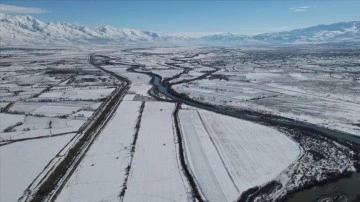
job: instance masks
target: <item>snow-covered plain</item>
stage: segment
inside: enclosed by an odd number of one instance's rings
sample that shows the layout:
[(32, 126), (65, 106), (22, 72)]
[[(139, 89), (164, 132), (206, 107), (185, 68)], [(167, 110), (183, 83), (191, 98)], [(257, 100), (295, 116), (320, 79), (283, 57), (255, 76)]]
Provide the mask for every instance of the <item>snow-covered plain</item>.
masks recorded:
[[(73, 132), (77, 132), (79, 129), (86, 121), (78, 119), (77, 120), (46, 117), (25, 116), (21, 125), (14, 127), (12, 132), (0, 132), (0, 140), (5, 141), (10, 141), (22, 139), (27, 138), (31, 138), (47, 136), (55, 135), (65, 133)], [(22, 114), (17, 116), (23, 116)], [(50, 121), (51, 123), (51, 128), (50, 125)]]
[(105, 88), (101, 86), (90, 86), (92, 87), (78, 88), (71, 88), (73, 87), (67, 88), (55, 88), (48, 92), (46, 92), (40, 95), (39, 98), (54, 100), (58, 99), (65, 100), (94, 100), (107, 97), (116, 88), (111, 88), (107, 87)]
[(8, 128), (9, 127), (13, 126), (18, 123), (22, 123), (23, 122), (25, 117), (24, 115), (20, 115), (10, 114), (0, 113), (0, 133), (2, 133), (4, 129)]
[[(69, 48), (60, 48), (54, 47), (45, 49), (19, 48), (7, 48), (1, 47), (0, 84), (0, 100), (8, 106), (0, 114), (0, 201), (16, 201), (23, 195), (25, 190), (31, 185), (30, 190), (25, 193), (28, 197), (31, 191), (37, 190), (40, 181), (46, 176), (47, 172), (61, 160), (70, 148), (68, 144), (85, 123), (113, 91), (120, 82), (90, 64), (88, 60), (89, 51)], [(2, 131), (11, 126), (8, 132)], [(81, 100), (98, 100), (97, 102)]]
[(92, 107), (95, 103), (96, 102), (86, 101), (73, 101), (51, 102), (25, 102), (17, 101), (9, 110), (9, 112), (16, 113), (20, 113), (37, 115), (41, 115), (53, 117), (56, 116), (69, 115), (82, 109), (91, 108), (89, 109), (94, 110), (98, 107)]
[[(21, 143), (8, 141), (30, 137), (48, 136), (41, 140), (58, 140), (50, 135), (78, 130), (85, 121), (101, 104), (119, 82), (88, 63), (90, 51), (109, 58), (114, 63), (101, 67), (132, 80), (131, 87), (114, 117), (104, 129), (60, 194), (58, 201), (117, 201), (127, 175), (124, 201), (188, 201), (192, 199), (191, 192), (178, 161), (177, 147), (179, 143), (174, 134), (172, 115), (174, 104), (147, 101), (153, 99), (148, 95), (150, 76), (126, 71), (133, 65), (139, 65), (138, 71), (151, 71), (166, 77), (175, 75), (185, 69), (189, 72), (169, 82), (183, 81), (196, 78), (211, 70), (219, 70), (203, 79), (172, 86), (176, 91), (187, 94), (190, 98), (218, 105), (224, 105), (280, 115), (346, 131), (359, 132), (359, 97), (358, 54), (350, 51), (329, 56), (330, 52), (312, 52), (302, 55), (296, 51), (271, 50), (267, 52), (232, 48), (157, 48), (122, 50), (96, 48), (78, 47), (82, 50), (32, 50), (11, 48), (1, 51), (2, 61), (0, 80), (0, 102), (5, 103), (13, 102), (7, 113), (24, 113), (28, 115), (15, 115), (24, 124), (14, 127), (14, 132), (0, 133), (2, 151), (20, 145), (21, 149), (17, 148), (5, 153), (8, 162), (13, 153), (29, 146), (34, 147), (34, 142), (43, 143), (38, 140), (27, 140)], [(287, 187), (278, 196), (300, 187), (311, 178), (327, 179), (330, 170), (336, 170), (335, 174), (354, 170), (352, 153), (339, 143), (339, 147), (332, 146), (332, 140), (322, 141), (319, 137), (309, 148), (326, 148), (326, 156), (320, 161), (306, 161), (317, 156), (308, 152), (299, 159), (300, 149), (296, 143), (275, 129), (193, 108), (180, 111), (180, 121), (188, 166), (200, 188), (201, 193), (210, 201), (235, 201), (246, 189), (263, 184), (275, 179)], [(140, 103), (134, 100), (146, 100), (137, 143), (134, 153), (130, 152), (134, 129)], [(33, 175), (25, 178), (21, 185), (28, 186), (28, 181), (37, 177)], [(301, 163), (294, 169), (286, 169), (296, 160)], [(21, 167), (22, 158), (16, 161), (8, 165)], [(5, 122), (4, 128), (18, 122)], [(12, 184), (17, 193), (24, 192)], [(13, 171), (7, 167), (3, 175)], [(126, 172), (131, 161), (130, 175)], [(288, 132), (288, 137), (298, 137)], [(44, 155), (43, 163), (49, 158)], [(301, 143), (308, 143), (305, 137)], [(40, 152), (49, 151), (47, 147)], [(277, 198), (270, 194), (268, 198)]]
[(24, 192), (30, 184), (52, 159), (56, 157), (57, 153), (70, 141), (74, 134), (70, 134), (62, 136), (42, 139), (18, 142), (3, 146), (0, 147), (0, 197), (0, 202), (6, 202), (17, 201), (22, 196)]
[(182, 72), (184, 70), (180, 69), (176, 70), (170, 69), (169, 70), (165, 69), (166, 70), (154, 70), (150, 71), (161, 76), (163, 79), (172, 77)]
[(131, 66), (121, 67), (115, 65), (113, 66), (104, 66), (104, 68), (115, 73), (124, 77), (130, 80), (132, 83), (131, 87), (129, 92), (133, 94), (137, 94), (143, 96), (148, 96), (148, 90), (149, 90), (153, 87), (149, 83), (151, 79), (151, 77), (147, 75), (131, 72), (127, 72), (129, 71), (125, 70)]
[(124, 202), (132, 202), (145, 201), (149, 202), (170, 201), (189, 201), (191, 196), (189, 190), (186, 180), (182, 174), (180, 165), (177, 160), (177, 154), (176, 145), (172, 120), (172, 115), (174, 108), (174, 103), (154, 102), (146, 102), (142, 117), (140, 129), (135, 149), (135, 153), (132, 164), (127, 185), (127, 189), (125, 193)]
[(133, 141), (135, 132), (135, 127), (140, 108), (141, 102), (129, 101), (123, 101), (118, 108), (113, 117), (103, 130), (86, 155), (61, 192), (55, 201), (77, 202), (106, 201), (119, 201), (119, 195), (123, 187), (123, 185), (126, 175), (126, 168), (130, 162), (131, 145)]
[[(358, 94), (359, 89), (358, 62), (356, 50), (340, 49), (330, 53), (321, 49), (301, 51), (296, 49), (285, 51), (281, 49), (232, 51), (225, 53), (217, 52), (216, 56), (207, 55), (201, 58), (202, 64), (211, 64), (220, 69), (213, 75), (222, 75), (218, 80), (210, 77), (203, 79), (181, 84), (173, 85), (174, 90), (187, 95), (192, 99), (217, 105), (228, 105), (233, 107), (277, 115), (323, 126), (328, 128), (343, 131), (355, 135), (360, 135), (360, 110), (360, 100)], [(181, 60), (193, 61), (193, 57)], [(186, 73), (181, 77), (185, 79), (188, 77)], [(171, 81), (179, 81), (180, 79)]]
[[(195, 37), (195, 36), (190, 37), (183, 34), (162, 34), (149, 31), (143, 31), (135, 29), (111, 27), (107, 25), (91, 27), (87, 27), (76, 23), (72, 24), (64, 22), (50, 22), (46, 23), (30, 16), (18, 15), (16, 16), (0, 13), (0, 32), (2, 36), (1, 45), (6, 46), (41, 46), (58, 45), (62, 46), (67, 45), (90, 44), (92, 45), (103, 42), (109, 43), (115, 45), (126, 45), (135, 43), (142, 44), (145, 42), (152, 44), (155, 42), (165, 44), (171, 43), (178, 44), (189, 44), (194, 45), (198, 43), (204, 43), (216, 45), (221, 44), (254, 44), (291, 44), (335, 42), (339, 42), (344, 41), (348, 42), (359, 41), (359, 21), (345, 22), (341, 22), (328, 25), (320, 25), (312, 27), (281, 32), (267, 33), (252, 35), (247, 35), (227, 33), (213, 34), (206, 34), (202, 36)], [(163, 49), (157, 50), (156, 49), (151, 52), (156, 53), (163, 52)], [(136, 50), (134, 52), (140, 52), (143, 50)]]
[(0, 110), (1, 110), (9, 104), (9, 102), (0, 102)]
[(234, 201), (246, 190), (255, 186), (262, 185), (274, 179), (297, 159), (300, 154), (300, 148), (295, 142), (285, 135), (274, 129), (257, 124), (226, 116), (203, 110), (188, 109), (186, 110), (181, 110), (179, 114), (181, 127), (185, 142), (187, 160), (199, 186), (206, 199), (210, 201)]

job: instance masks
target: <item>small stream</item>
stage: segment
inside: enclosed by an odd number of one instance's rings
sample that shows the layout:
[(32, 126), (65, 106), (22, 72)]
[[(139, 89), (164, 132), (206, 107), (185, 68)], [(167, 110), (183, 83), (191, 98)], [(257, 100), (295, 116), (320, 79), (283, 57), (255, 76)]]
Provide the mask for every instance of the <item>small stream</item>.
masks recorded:
[[(305, 128), (313, 129), (317, 131), (325, 134), (329, 136), (360, 144), (360, 137), (358, 136), (353, 135), (340, 131), (329, 129), (324, 127), (309, 123), (296, 121), (287, 119), (271, 119), (267, 120), (267, 121), (274, 125), (280, 124), (281, 125), (307, 127)], [(155, 75), (152, 84), (158, 88), (159, 92), (176, 101), (180, 101), (189, 105), (205, 109), (212, 111), (214, 111), (207, 106), (203, 106), (202, 104), (195, 102), (190, 101), (192, 100), (185, 100), (181, 98), (177, 97), (170, 93), (166, 87), (161, 83), (161, 77)], [(250, 114), (252, 115), (244, 114), (236, 114), (236, 118), (237, 117), (247, 120), (251, 121), (255, 121), (255, 122), (259, 120), (256, 114)], [(215, 109), (217, 107), (211, 107)], [(230, 113), (232, 112), (228, 112), (226, 113)], [(235, 115), (233, 111), (233, 115)]]
[[(360, 202), (360, 173), (354, 173), (349, 177), (340, 179), (336, 181), (328, 183), (324, 185), (320, 186), (314, 186), (313, 188), (300, 191), (294, 194), (294, 195), (285, 201), (290, 202)], [(291, 121), (290, 124), (288, 120), (273, 120), (274, 124), (275, 123), (306, 126), (307, 127), (314, 128), (330, 136), (339, 137), (353, 142), (360, 143), (360, 138), (353, 136), (349, 136), (340, 132), (331, 130), (311, 124), (304, 123)], [(171, 94), (165, 86), (161, 82), (161, 78), (158, 76), (154, 76), (152, 84), (158, 88), (159, 92), (176, 101), (181, 101), (185, 103), (193, 106), (202, 108), (207, 109), (208, 107), (204, 106), (200, 106), (201, 104), (187, 100), (184, 100)]]
[(169, 93), (166, 87), (162, 85), (161, 80), (162, 79), (158, 76), (154, 76), (154, 78), (152, 82), (152, 85), (156, 86), (158, 88), (159, 92), (170, 98), (176, 100), (180, 100), (176, 98), (176, 97)]

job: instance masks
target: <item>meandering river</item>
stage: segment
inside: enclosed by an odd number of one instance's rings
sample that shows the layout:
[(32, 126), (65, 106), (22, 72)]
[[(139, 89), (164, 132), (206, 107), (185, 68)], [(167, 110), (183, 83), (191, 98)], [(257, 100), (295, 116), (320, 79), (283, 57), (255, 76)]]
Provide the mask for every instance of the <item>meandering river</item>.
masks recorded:
[[(289, 202), (360, 202), (360, 173), (354, 173), (349, 177), (340, 179), (326, 184), (321, 186), (314, 186), (313, 188), (309, 189), (302, 190), (296, 193), (286, 200)], [(329, 136), (342, 139), (360, 144), (360, 138), (355, 136), (345, 134), (339, 131), (335, 131), (312, 124), (305, 123), (301, 122), (291, 121), (291, 123), (287, 120), (280, 120), (276, 119), (272, 121), (282, 124), (291, 125), (306, 127), (309, 127), (318, 131), (324, 133)], [(209, 106), (202, 105), (197, 102), (193, 102), (190, 100), (185, 100), (169, 92), (168, 88), (163, 85), (161, 81), (161, 77), (155, 75), (151, 83), (158, 88), (159, 92), (176, 101), (181, 101), (185, 103), (193, 106), (202, 108), (209, 109)], [(251, 120), (254, 117), (250, 117)]]

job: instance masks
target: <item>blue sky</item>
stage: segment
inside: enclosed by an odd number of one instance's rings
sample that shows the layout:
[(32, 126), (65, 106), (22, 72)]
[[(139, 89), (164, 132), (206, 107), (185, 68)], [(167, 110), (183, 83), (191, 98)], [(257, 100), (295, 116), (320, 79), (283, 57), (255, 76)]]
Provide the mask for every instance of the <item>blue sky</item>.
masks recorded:
[[(112, 0), (92, 0), (88, 1), (82, 0), (28, 0), (24, 1), (10, 0), (1, 0), (0, 12), (23, 14), (29, 14), (45, 22), (52, 21), (63, 21), (71, 23), (76, 23), (88, 26), (101, 25), (109, 25), (117, 27), (122, 27), (135, 28), (143, 30), (149, 30), (163, 33), (212, 32), (227, 32), (248, 34), (286, 30), (310, 26), (320, 24), (327, 24), (335, 22), (346, 21), (360, 20), (360, 0), (288, 0), (268, 1), (262, 0), (227, 0), (223, 1), (207, 0), (184, 1), (178, 0), (158, 0), (138, 1), (124, 0), (120, 1)], [(24, 8), (19, 10), (8, 8), (8, 5), (26, 7), (33, 7), (28, 9)]]

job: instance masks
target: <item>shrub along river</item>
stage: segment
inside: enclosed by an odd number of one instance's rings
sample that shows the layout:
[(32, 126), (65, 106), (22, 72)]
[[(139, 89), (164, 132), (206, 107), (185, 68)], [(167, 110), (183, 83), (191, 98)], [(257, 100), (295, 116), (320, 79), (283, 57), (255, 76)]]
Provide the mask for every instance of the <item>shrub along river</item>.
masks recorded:
[(319, 202), (349, 202), (360, 202), (360, 173), (354, 173), (349, 177), (340, 179), (336, 181), (325, 184), (321, 186), (316, 186), (310, 189), (306, 189), (298, 192), (292, 196), (288, 198), (287, 202)]
[[(315, 186), (310, 189), (305, 189), (298, 192), (293, 195), (286, 200), (288, 202), (360, 202), (360, 173), (355, 173), (348, 177), (339, 179), (335, 181), (327, 183), (323, 185)], [(338, 131), (334, 131), (311, 124), (299, 122), (291, 121), (294, 123), (290, 123), (286, 120), (275, 120), (275, 122), (286, 124), (297, 125), (305, 127), (309, 127), (314, 128), (321, 132), (323, 132), (328, 135), (339, 138), (354, 142), (358, 144), (360, 143), (360, 138), (355, 136), (349, 136)], [(159, 92), (176, 101), (181, 101), (185, 103), (193, 106), (208, 109), (210, 108), (207, 105), (201, 106), (201, 103), (195, 102), (188, 99), (183, 99), (169, 92), (168, 88), (162, 84), (160, 76), (154, 75), (153, 76), (152, 84), (158, 88)]]

